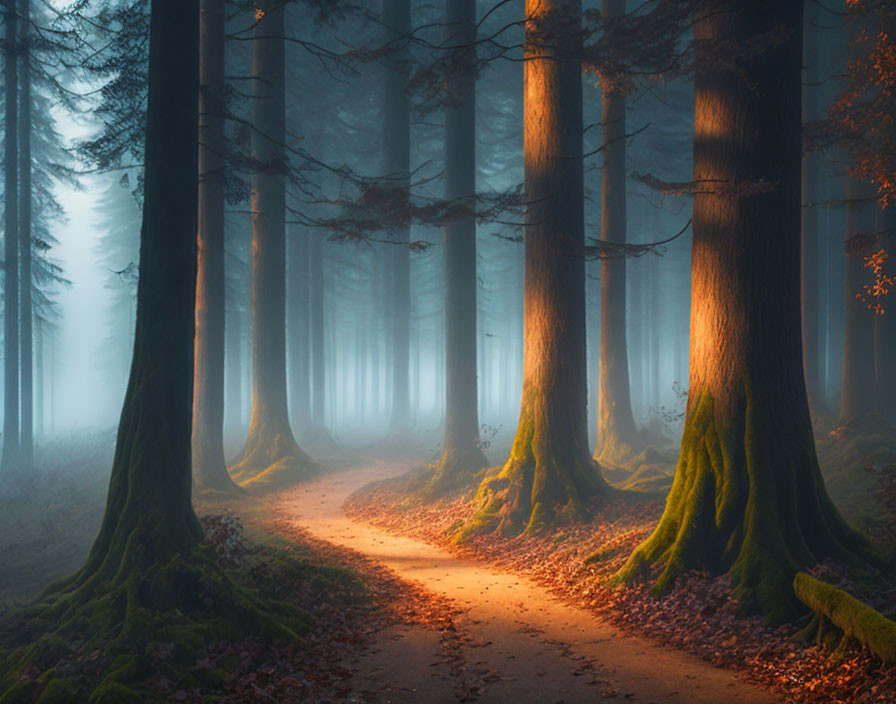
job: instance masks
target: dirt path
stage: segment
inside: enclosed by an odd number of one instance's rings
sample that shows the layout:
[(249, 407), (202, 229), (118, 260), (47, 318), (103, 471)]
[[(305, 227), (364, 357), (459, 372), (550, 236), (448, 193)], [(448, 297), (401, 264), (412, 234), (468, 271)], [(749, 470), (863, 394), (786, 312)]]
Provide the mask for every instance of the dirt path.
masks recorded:
[(742, 682), (732, 673), (717, 668), (693, 656), (623, 634), (591, 614), (559, 602), (543, 588), (523, 577), (501, 572), (477, 562), (457, 557), (444, 550), (349, 521), (340, 508), (352, 492), (370, 482), (407, 472), (409, 465), (379, 463), (318, 478), (281, 494), (275, 513), (316, 537), (360, 552), (395, 571), (400, 577), (420, 583), (425, 589), (451, 598), (464, 612), (454, 621), (457, 630), (454, 662), (448, 659), (438, 632), (415, 626), (395, 627), (381, 634), (375, 647), (362, 660), (355, 687), (375, 692), (375, 702), (454, 702), (465, 696), (479, 702), (521, 704), (569, 704), (599, 700), (647, 703), (725, 704), (729, 702), (764, 704), (780, 701), (772, 694)]

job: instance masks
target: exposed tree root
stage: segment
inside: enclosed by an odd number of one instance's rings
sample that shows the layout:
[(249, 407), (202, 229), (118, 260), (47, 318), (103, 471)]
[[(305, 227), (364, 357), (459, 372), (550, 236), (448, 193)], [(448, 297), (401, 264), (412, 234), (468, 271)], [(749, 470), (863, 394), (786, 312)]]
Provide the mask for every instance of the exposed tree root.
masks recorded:
[(809, 624), (797, 634), (798, 638), (831, 649), (836, 657), (852, 644), (858, 643), (865, 646), (888, 664), (896, 664), (896, 624), (877, 611), (856, 599), (844, 591), (815, 579), (804, 572), (797, 572), (793, 582), (793, 588), (797, 598), (815, 613)]
[(256, 422), (251, 425), (247, 445), (230, 468), (231, 477), (243, 488), (251, 490), (270, 490), (290, 485), (306, 478), (317, 468), (316, 464), (305, 452), (300, 449), (288, 427), (278, 427), (285, 424)]
[[(635, 550), (616, 578), (629, 583), (658, 576), (653, 591), (666, 594), (678, 576), (688, 569), (705, 568), (716, 574), (727, 573), (745, 610), (763, 612), (771, 623), (789, 620), (805, 611), (793, 593), (792, 582), (798, 570), (831, 557), (847, 562), (877, 559), (868, 541), (846, 524), (824, 490), (810, 433), (794, 426), (780, 427), (754, 409), (754, 400), (748, 386), (743, 391), (744, 406), (734, 414), (719, 413), (708, 391), (697, 397), (686, 424), (678, 467), (662, 519), (651, 537)], [(806, 445), (794, 444), (794, 438), (806, 438)]]
[(437, 499), (470, 485), (477, 475), (489, 465), (488, 460), (478, 445), (473, 445), (465, 450), (447, 448), (435, 466), (433, 475), (424, 488), (419, 493), (421, 497), (427, 500)]

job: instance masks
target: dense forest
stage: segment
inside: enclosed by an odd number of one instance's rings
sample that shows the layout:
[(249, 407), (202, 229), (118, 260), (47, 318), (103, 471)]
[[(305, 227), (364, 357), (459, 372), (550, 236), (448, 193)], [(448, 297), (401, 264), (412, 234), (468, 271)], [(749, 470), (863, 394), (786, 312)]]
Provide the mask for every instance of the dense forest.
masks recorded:
[(128, 704), (134, 702), (586, 702), (896, 702), (896, 259), (896, 2), (885, 0), (2, 0), (2, 428), (0, 449), (0, 704)]

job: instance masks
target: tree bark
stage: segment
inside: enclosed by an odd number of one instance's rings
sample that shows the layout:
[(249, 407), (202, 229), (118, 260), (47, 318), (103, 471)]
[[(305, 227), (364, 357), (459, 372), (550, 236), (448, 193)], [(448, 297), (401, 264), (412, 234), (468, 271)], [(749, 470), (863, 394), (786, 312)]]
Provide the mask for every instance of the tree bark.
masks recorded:
[(225, 11), (221, 0), (201, 0), (200, 9), (199, 177), (198, 189), (198, 268), (195, 310), (196, 326), (192, 448), (193, 456), (193, 478), (199, 488), (233, 492), (237, 488), (227, 471), (223, 445), (224, 397), (225, 298), (224, 199), (225, 182), (224, 97), (225, 86), (224, 65)]
[(663, 593), (684, 570), (701, 569), (728, 574), (744, 608), (763, 612), (770, 621), (786, 620), (802, 610), (791, 587), (796, 570), (831, 556), (848, 560), (868, 549), (867, 543), (846, 524), (827, 495), (816, 456), (803, 371), (800, 311), (800, 90), (802, 2), (712, 0), (703, 10), (694, 32), (699, 41), (748, 46), (778, 27), (788, 28), (786, 38), (729, 69), (703, 54), (697, 56), (694, 174), (696, 182), (722, 184), (695, 196), (693, 223), (692, 284), (689, 398), (679, 464), (662, 519), (652, 536), (636, 549), (619, 576), (626, 580), (649, 577), (655, 564), (661, 569), (655, 589)]
[[(820, 231), (818, 211), (814, 203), (819, 191), (818, 155), (812, 154), (803, 154), (802, 161), (801, 277), (802, 305), (801, 309), (804, 356), (804, 370), (810, 407), (823, 407), (825, 398), (820, 369), (819, 300), (819, 282), (818, 278), (819, 256), (818, 240)], [(820, 78), (818, 67), (819, 59), (818, 14), (815, 2), (806, 2), (804, 8), (802, 112), (804, 124), (819, 118), (818, 109), (817, 82)]]
[(448, 78), (447, 89), (451, 103), (445, 110), (445, 197), (448, 202), (464, 206), (469, 212), (446, 226), (444, 234), (445, 262), (445, 434), (443, 454), (427, 487), (429, 493), (439, 493), (452, 486), (456, 486), (489, 464), (479, 444), (477, 377), (477, 268), (475, 203), (476, 181), (475, 117), (476, 61), (476, 0), (449, 0), (446, 4), (446, 45), (463, 47), (456, 55), (457, 73)]
[[(626, 308), (626, 262), (623, 257), (602, 260), (601, 277), (601, 316), (597, 443), (595, 458), (600, 462), (615, 463), (632, 454), (639, 440), (632, 412), (627, 341)], [(618, 88), (608, 84), (602, 84), (602, 118), (604, 161), (602, 177), (601, 239), (608, 242), (626, 243), (627, 214), (626, 193), (626, 98)], [(602, 14), (609, 19), (625, 16), (625, 0), (603, 0)]]
[(234, 480), (245, 486), (259, 486), (295, 480), (303, 476), (312, 464), (310, 458), (298, 447), (289, 424), (287, 403), (285, 317), (285, 187), (286, 165), (284, 152), (285, 136), (285, 73), (284, 4), (279, 0), (256, 0), (256, 13), (259, 18), (254, 29), (254, 120), (253, 145), (255, 168), (252, 179), (252, 404), (247, 444), (231, 471)]
[(142, 223), (134, 357), (120, 421), (105, 515), (97, 538), (84, 566), (71, 582), (76, 586), (106, 590), (110, 579), (117, 585), (139, 571), (191, 550), (203, 535), (191, 503), (191, 435), (197, 212), (197, 158), (198, 32), (199, 0), (155, 0), (151, 15), (149, 86), (145, 159), (145, 197)]
[(20, 94), (19, 143), (20, 200), (19, 213), (20, 277), (20, 363), (21, 367), (20, 410), (20, 441), (19, 460), (20, 470), (27, 471), (33, 468), (34, 460), (33, 317), (32, 232), (32, 164), (31, 131), (32, 114), (31, 57), (30, 0), (20, 0), (21, 42), (20, 54), (22, 61)]
[[(526, 206), (523, 388), (519, 422), (509, 459), (497, 475), (486, 478), (478, 491), (483, 506), (464, 534), (497, 528), (505, 532), (535, 532), (556, 518), (580, 518), (589, 499), (609, 490), (589, 452), (587, 427), (585, 323), (584, 200), (582, 157), (582, 84), (578, 41), (581, 18), (581, 0), (526, 0), (527, 34), (524, 74), (524, 137)], [(542, 27), (550, 29), (551, 41), (542, 40)]]
[(5, 17), (6, 30), (4, 51), (5, 65), (5, 91), (4, 204), (5, 233), (4, 284), (4, 416), (2, 457), (0, 463), (6, 472), (18, 470), (20, 434), (19, 413), (19, 324), (18, 165), (17, 139), (18, 133), (18, 73), (17, 34), (18, 17), (16, 0), (6, 0)]
[[(392, 188), (401, 189), (409, 194), (410, 184), (410, 99), (407, 91), (410, 73), (410, 60), (408, 47), (411, 28), (411, 0), (383, 0), (383, 22), (387, 30), (392, 50), (386, 60), (387, 72), (385, 80), (384, 129), (384, 170)], [(389, 435), (399, 436), (409, 431), (411, 426), (409, 381), (410, 377), (410, 251), (407, 245), (410, 239), (410, 226), (403, 225), (396, 228), (391, 234), (396, 244), (392, 249), (393, 296), (391, 301), (393, 329), (392, 376), (392, 406)]]

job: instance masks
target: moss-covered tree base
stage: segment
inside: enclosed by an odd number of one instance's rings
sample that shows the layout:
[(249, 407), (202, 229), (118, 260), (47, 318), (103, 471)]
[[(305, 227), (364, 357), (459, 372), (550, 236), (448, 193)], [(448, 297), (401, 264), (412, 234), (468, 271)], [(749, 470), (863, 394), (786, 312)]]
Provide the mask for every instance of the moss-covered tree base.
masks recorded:
[(277, 423), (252, 423), (246, 447), (229, 470), (233, 480), (245, 489), (256, 491), (266, 491), (290, 485), (307, 478), (317, 469), (317, 465), (305, 452), (300, 449), (288, 427), (281, 428)]
[(806, 611), (792, 590), (796, 571), (831, 557), (847, 562), (877, 559), (868, 541), (846, 524), (828, 497), (818, 467), (811, 431), (795, 416), (784, 421), (758, 409), (770, 409), (770, 398), (759, 403), (745, 384), (740, 403), (730, 403), (721, 411), (707, 390), (697, 396), (686, 423), (675, 480), (658, 527), (650, 537), (636, 549), (616, 578), (627, 583), (655, 579), (654, 592), (667, 593), (677, 576), (690, 569), (707, 569), (716, 574), (728, 573), (744, 611), (764, 613), (770, 622), (784, 622)]
[(150, 686), (150, 680), (162, 677), (181, 687), (219, 686), (230, 678), (227, 672), (197, 666), (197, 654), (216, 641), (237, 641), (249, 636), (285, 643), (299, 640), (308, 623), (307, 615), (292, 604), (260, 598), (254, 591), (236, 584), (218, 567), (208, 548), (198, 547), (185, 554), (177, 554), (163, 564), (152, 565), (142, 570), (121, 570), (108, 580), (77, 576), (50, 588), (35, 605), (6, 618), (0, 661), (0, 701), (4, 704), (42, 702), (88, 702), (92, 704), (161, 701), (162, 696)]
[(464, 450), (455, 448), (446, 450), (434, 468), (433, 475), (418, 495), (425, 500), (434, 500), (468, 487), (479, 473), (488, 466), (488, 460), (480, 447), (474, 445)]

